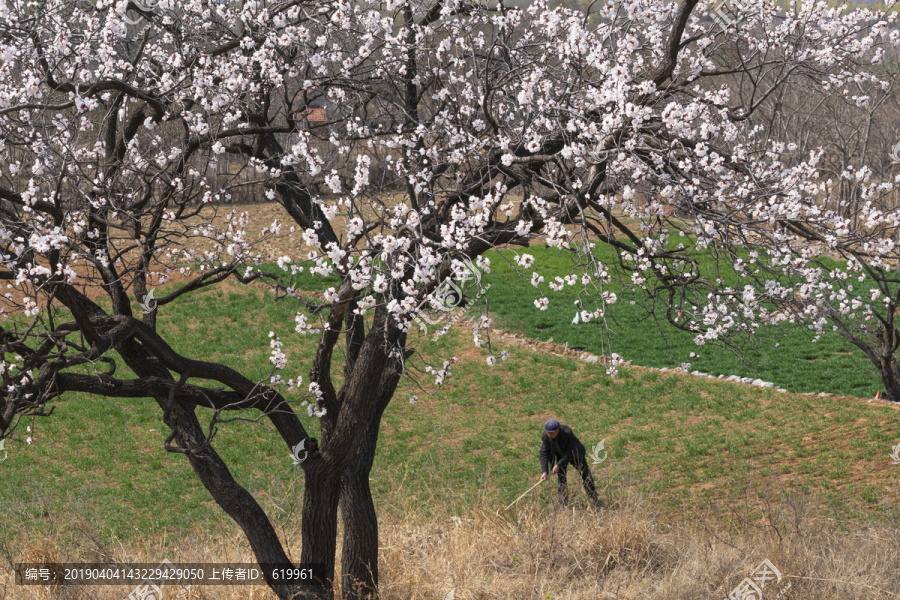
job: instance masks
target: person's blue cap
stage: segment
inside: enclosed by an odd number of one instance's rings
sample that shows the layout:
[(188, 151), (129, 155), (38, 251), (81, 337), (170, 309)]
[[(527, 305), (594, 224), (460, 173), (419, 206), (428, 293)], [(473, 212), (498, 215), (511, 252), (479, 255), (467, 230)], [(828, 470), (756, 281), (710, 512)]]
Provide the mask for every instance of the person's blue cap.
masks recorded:
[(544, 427), (545, 431), (550, 432), (555, 431), (559, 429), (560, 425), (559, 420), (551, 419), (546, 422)]

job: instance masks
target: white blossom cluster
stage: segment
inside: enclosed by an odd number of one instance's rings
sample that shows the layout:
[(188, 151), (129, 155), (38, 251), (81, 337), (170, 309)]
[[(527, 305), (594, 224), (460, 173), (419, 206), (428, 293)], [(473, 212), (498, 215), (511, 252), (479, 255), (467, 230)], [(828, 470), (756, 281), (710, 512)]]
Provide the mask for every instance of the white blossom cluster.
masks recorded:
[[(872, 286), (871, 277), (897, 266), (895, 182), (878, 177), (873, 166), (846, 168), (837, 180), (823, 176), (826, 148), (798, 150), (801, 140), (781, 139), (756, 117), (762, 102), (792, 82), (814, 80), (822, 91), (863, 111), (896, 82), (882, 64), (900, 44), (894, 15), (805, 4), (785, 13), (777, 4), (756, 3), (725, 31), (691, 14), (672, 51), (670, 39), (682, 4), (643, 0), (612, 1), (596, 6), (593, 18), (540, 1), (498, 12), (479, 2), (342, 1), (330, 2), (159, 3), (160, 16), (136, 40), (114, 3), (48, 0), (33, 10), (21, 0), (0, 0), (0, 201), (0, 265), (7, 283), (5, 310), (38, 319), (55, 300), (54, 285), (79, 285), (130, 294), (133, 282), (179, 275), (205, 284), (222, 272), (253, 278), (265, 262), (277, 263), (276, 289), (294, 296), (305, 277), (340, 279), (323, 293), (325, 302), (408, 332), (423, 314), (444, 311), (486, 291), (480, 277), (492, 268), (486, 252), (493, 249), (535, 287), (535, 311), (563, 310), (553, 293), (578, 290), (575, 323), (605, 324), (623, 286), (677, 304), (677, 321), (701, 345), (749, 335), (763, 325), (802, 320), (819, 336), (829, 327), (876, 327), (898, 302), (888, 282)], [(220, 206), (244, 190), (287, 207), (283, 217), (260, 228), (251, 209), (208, 218), (198, 207)], [(573, 258), (571, 274), (550, 277), (520, 245), (541, 243)], [(327, 311), (295, 315), (296, 332), (329, 335)], [(296, 232), (296, 248), (277, 256), (264, 249), (266, 240)], [(852, 207), (827, 202), (844, 183), (860, 189)], [(270, 362), (279, 371), (287, 359), (273, 330)], [(597, 244), (614, 247), (615, 261), (597, 259)], [(734, 276), (702, 269), (710, 255)], [(488, 327), (475, 327), (475, 344), (489, 346)], [(450, 374), (450, 361), (432, 372), (437, 386)], [(323, 103), (327, 123), (316, 125), (308, 116)], [(826, 269), (817, 258), (825, 251), (843, 260)], [(749, 95), (736, 71), (761, 86)], [(229, 156), (239, 162), (238, 176), (222, 167)]]

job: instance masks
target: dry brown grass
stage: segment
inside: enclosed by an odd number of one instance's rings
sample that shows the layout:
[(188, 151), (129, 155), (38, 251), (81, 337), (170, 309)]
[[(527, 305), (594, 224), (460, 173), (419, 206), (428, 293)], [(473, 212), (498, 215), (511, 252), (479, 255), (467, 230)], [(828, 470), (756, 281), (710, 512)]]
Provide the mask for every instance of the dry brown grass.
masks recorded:
[[(427, 518), (406, 512), (401, 505), (392, 505), (381, 517), (381, 600), (439, 600), (455, 589), (455, 600), (613, 600), (648, 599), (658, 600), (722, 598), (767, 558), (784, 574), (780, 584), (769, 584), (764, 597), (768, 600), (790, 584), (780, 598), (827, 600), (884, 600), (900, 598), (900, 530), (872, 523), (836, 523), (806, 497), (789, 497), (778, 504), (751, 502), (716, 513), (698, 509), (688, 516), (663, 513), (651, 500), (627, 494), (616, 507), (598, 512), (582, 509), (542, 508), (530, 497), (508, 514), (484, 505), (461, 517)], [(86, 542), (64, 549), (60, 538), (33, 540), (16, 552), (7, 547), (6, 562), (107, 560), (156, 563), (166, 558), (174, 562), (253, 562), (245, 541), (239, 537), (208, 538), (197, 534), (177, 540), (162, 537), (145, 541), (135, 549), (101, 547), (85, 530)], [(7, 569), (0, 576), (0, 597), (18, 600), (122, 600), (130, 591), (129, 587), (57, 588), (15, 586)], [(165, 600), (274, 600), (275, 596), (265, 587), (166, 588)], [(290, 553), (299, 556), (299, 546), (293, 546)]]
[(736, 512), (726, 517), (699, 513), (678, 525), (666, 525), (667, 518), (645, 500), (628, 496), (618, 508), (599, 512), (558, 509), (539, 511), (534, 504), (519, 509), (509, 520), (481, 509), (461, 520), (442, 523), (387, 521), (382, 559), (382, 600), (441, 598), (454, 588), (457, 600), (507, 599), (512, 600), (560, 599), (573, 600), (681, 599), (722, 598), (767, 558), (782, 571), (783, 580), (763, 597), (771, 598), (790, 583), (782, 598), (832, 600), (897, 598), (900, 581), (900, 534), (894, 529), (869, 526), (843, 530), (797, 498), (767, 509), (751, 523)]

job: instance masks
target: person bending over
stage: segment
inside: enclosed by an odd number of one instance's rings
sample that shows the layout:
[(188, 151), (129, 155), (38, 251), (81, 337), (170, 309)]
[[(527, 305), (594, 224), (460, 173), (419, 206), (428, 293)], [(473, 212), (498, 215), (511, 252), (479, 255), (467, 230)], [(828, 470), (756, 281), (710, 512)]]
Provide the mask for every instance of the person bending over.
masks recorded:
[(546, 422), (541, 437), (542, 443), (539, 455), (542, 472), (540, 481), (547, 480), (550, 460), (554, 461), (551, 472), (558, 475), (558, 491), (559, 501), (562, 506), (568, 506), (568, 495), (566, 471), (569, 464), (573, 464), (581, 475), (585, 490), (595, 507), (600, 509), (601, 505), (586, 458), (586, 449), (574, 434), (571, 428), (561, 424), (557, 419), (552, 419)]

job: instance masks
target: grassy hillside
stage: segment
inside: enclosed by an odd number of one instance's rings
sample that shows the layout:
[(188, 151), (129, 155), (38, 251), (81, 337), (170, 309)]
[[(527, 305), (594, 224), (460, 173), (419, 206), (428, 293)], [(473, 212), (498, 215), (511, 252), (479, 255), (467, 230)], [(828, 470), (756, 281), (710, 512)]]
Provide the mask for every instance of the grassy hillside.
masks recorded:
[[(776, 328), (763, 328), (738, 354), (714, 345), (696, 346), (692, 334), (680, 331), (665, 321), (664, 313), (655, 316), (647, 310), (640, 295), (623, 289), (614, 282), (606, 288), (617, 293), (620, 299), (609, 309), (610, 343), (612, 350), (637, 365), (657, 367), (676, 367), (683, 363), (691, 363), (691, 369), (715, 375), (723, 374), (764, 379), (793, 392), (825, 392), (871, 398), (882, 387), (877, 373), (862, 352), (837, 334), (829, 332), (815, 343), (810, 329), (804, 324), (782, 324)], [(596, 322), (573, 324), (577, 286), (566, 286), (562, 291), (549, 293), (550, 309), (538, 311), (532, 302), (544, 294), (511, 268), (506, 260), (494, 255), (490, 272), (482, 279), (493, 287), (489, 290), (490, 305), (499, 325), (544, 341), (549, 339), (597, 353), (606, 353), (602, 345), (603, 326)], [(544, 246), (526, 250), (536, 258), (534, 268), (522, 270), (529, 276), (534, 269), (550, 281), (557, 275), (564, 276), (572, 271), (570, 255)], [(603, 261), (612, 259), (604, 249), (598, 248), (598, 255)], [(706, 269), (713, 269), (715, 265), (707, 264)]]
[[(454, 355), (459, 359), (446, 385), (433, 396), (405, 381), (386, 412), (371, 481), (381, 519), (384, 599), (437, 598), (458, 587), (457, 598), (523, 598), (537, 590), (540, 598), (688, 598), (725, 595), (766, 556), (795, 577), (791, 584), (817, 598), (887, 598), (898, 558), (890, 550), (899, 520), (897, 468), (887, 456), (900, 435), (900, 412), (894, 407), (841, 397), (800, 397), (758, 388), (630, 367), (611, 380), (599, 366), (510, 346), (510, 357), (491, 368), (463, 329), (436, 340), (424, 336), (412, 341), (420, 358), (435, 364)], [(157, 405), (149, 400), (110, 400), (74, 395), (58, 402), (53, 417), (36, 421), (32, 447), (18, 439), (8, 442), (9, 458), (0, 464), (0, 538), (7, 562), (26, 560), (127, 560), (157, 562), (163, 557), (212, 562), (252, 560), (239, 530), (210, 499), (181, 456), (164, 452), (165, 431)], [(280, 335), (290, 360), (286, 376), (306, 373), (315, 340), (292, 333), (294, 308), (260, 290), (226, 286), (198, 293), (192, 303), (163, 313), (160, 327), (184, 354), (219, 360), (260, 378), (270, 373), (268, 331)], [(213, 443), (238, 478), (258, 498), (293, 554), (299, 551), (298, 514), (303, 482), (283, 443), (265, 422), (235, 421), (221, 428)], [(570, 485), (575, 513), (555, 512), (555, 481), (542, 485), (510, 512), (502, 509), (537, 480), (539, 431), (550, 416), (571, 424), (587, 447), (604, 440), (608, 458), (593, 471), (608, 511), (592, 514), (576, 477)], [(51, 591), (15, 586), (0, 576), (0, 597), (51, 598)], [(184, 598), (247, 598), (246, 590), (212, 588)], [(110, 588), (77, 598), (120, 598)], [(253, 587), (253, 598), (271, 598), (268, 591)], [(302, 416), (306, 425), (316, 431), (315, 419)], [(819, 556), (843, 557), (822, 563)]]
[[(419, 354), (435, 363), (454, 355), (460, 359), (446, 385), (433, 397), (405, 382), (385, 415), (372, 483), (380, 505), (402, 502), (404, 508), (425, 515), (461, 515), (480, 502), (502, 508), (536, 480), (538, 438), (542, 421), (554, 416), (571, 425), (587, 446), (604, 440), (610, 456), (595, 474), (610, 506), (628, 488), (656, 497), (673, 510), (698, 503), (709, 505), (752, 494), (794, 489), (814, 491), (846, 516), (877, 512), (892, 515), (900, 494), (888, 455), (900, 428), (900, 412), (889, 407), (840, 398), (800, 397), (726, 383), (627, 367), (613, 380), (598, 366), (511, 347), (510, 359), (490, 368), (464, 332), (414, 342)], [(48, 533), (77, 519), (113, 538), (233, 527), (193, 476), (182, 456), (164, 452), (165, 430), (156, 404), (146, 400), (109, 400), (73, 395), (58, 403), (53, 417), (35, 421), (35, 445), (27, 446), (19, 439), (8, 442), (9, 458), (0, 465), (0, 536), (13, 538)], [(162, 316), (161, 327), (185, 354), (223, 361), (259, 378), (268, 374), (268, 331), (275, 331), (286, 344), (289, 375), (305, 374), (314, 340), (292, 333), (293, 306), (272, 302), (264, 291), (229, 288), (199, 292), (194, 303)], [(253, 491), (276, 519), (289, 517), (288, 504), (303, 486), (299, 470), (292, 465), (286, 448), (266, 422), (235, 421), (221, 428), (214, 443), (241, 482)], [(536, 493), (549, 504), (554, 494), (541, 487)], [(316, 420), (302, 415), (307, 426), (316, 430)]]

